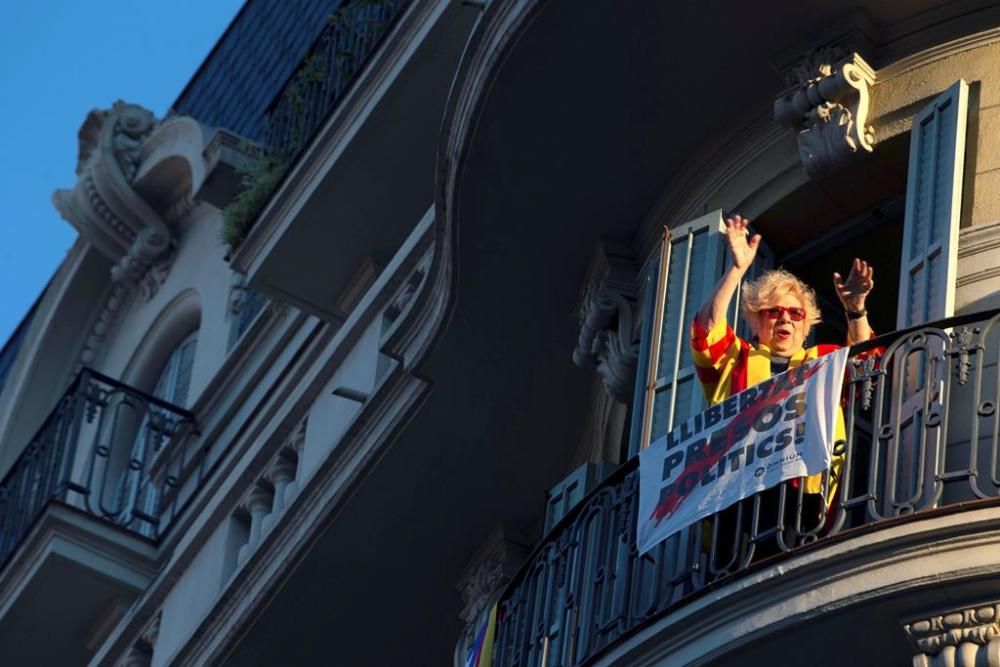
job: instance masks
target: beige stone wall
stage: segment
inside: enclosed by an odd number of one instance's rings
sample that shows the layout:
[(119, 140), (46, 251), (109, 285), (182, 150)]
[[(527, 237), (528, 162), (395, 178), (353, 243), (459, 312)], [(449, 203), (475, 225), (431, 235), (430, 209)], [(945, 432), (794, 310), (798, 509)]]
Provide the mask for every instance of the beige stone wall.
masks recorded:
[(1000, 30), (993, 30), (949, 44), (945, 44), (899, 61), (880, 70), (873, 97), (873, 122), (878, 140), (882, 141), (910, 130), (913, 113), (960, 78), (970, 83), (970, 113), (959, 253), (958, 278), (956, 288), (956, 309), (960, 312), (1000, 307), (1000, 162)]
[(910, 129), (913, 114), (921, 107), (961, 78), (972, 84), (970, 100), (969, 161), (966, 178), (974, 178), (972, 186), (965, 191), (972, 198), (963, 211), (963, 227), (1000, 222), (1000, 41), (977, 45), (969, 38), (951, 46), (945, 45), (899, 61), (880, 70), (872, 98), (872, 123), (875, 128), (877, 141), (883, 141)]
[[(170, 326), (171, 311), (178, 298), (189, 292), (195, 292), (197, 306), (201, 311), (198, 341), (189, 395), (189, 407), (195, 404), (226, 358), (231, 319), (228, 314), (228, 302), (232, 271), (223, 259), (225, 251), (220, 240), (221, 214), (213, 207), (203, 206), (194, 211), (185, 223), (175, 259), (164, 283), (149, 302), (138, 296), (131, 301), (127, 311), (122, 313), (102, 352), (98, 367), (101, 372), (129, 383), (138, 384), (144, 390), (151, 390), (159, 371), (151, 368), (141, 373), (146, 358), (152, 352), (160, 352), (153, 365), (161, 367), (172, 349), (148, 350), (147, 338), (164, 326)], [(174, 345), (190, 332), (190, 328), (175, 332)]]

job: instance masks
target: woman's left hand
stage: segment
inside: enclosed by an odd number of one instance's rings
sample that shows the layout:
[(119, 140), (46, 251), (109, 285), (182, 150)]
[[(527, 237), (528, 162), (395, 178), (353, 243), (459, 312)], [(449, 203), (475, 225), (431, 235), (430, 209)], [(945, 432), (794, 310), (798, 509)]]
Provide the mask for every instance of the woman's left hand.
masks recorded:
[(868, 295), (874, 287), (874, 268), (866, 262), (855, 258), (852, 264), (851, 270), (846, 281), (842, 279), (841, 275), (835, 272), (833, 276), (834, 288), (845, 310), (859, 312), (865, 310), (865, 302)]

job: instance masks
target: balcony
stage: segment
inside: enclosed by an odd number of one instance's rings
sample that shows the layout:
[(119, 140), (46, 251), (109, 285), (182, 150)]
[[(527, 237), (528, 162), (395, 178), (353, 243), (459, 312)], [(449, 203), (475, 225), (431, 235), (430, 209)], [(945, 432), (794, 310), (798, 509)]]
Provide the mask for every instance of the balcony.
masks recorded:
[(156, 542), (165, 534), (201, 481), (203, 457), (197, 445), (192, 414), (86, 368), (82, 370), (0, 483), (0, 653), (13, 664), (85, 664), (101, 639), (155, 574)]
[(327, 25), (269, 109), (266, 118), (265, 143), (269, 148), (291, 158), (296, 158), (299, 150), (310, 141), (321, 123), (335, 106), (362, 69), (408, 0), (355, 0), (345, 2), (330, 18)]
[[(1000, 351), (1000, 313), (994, 311), (963, 316), (888, 335), (852, 348), (854, 355), (884, 346), (881, 356), (856, 355), (848, 368), (844, 395), (847, 441), (837, 445), (845, 456), (841, 482), (829, 510), (814, 502), (789, 482), (745, 500), (680, 532), (640, 559), (635, 546), (638, 474), (636, 457), (620, 467), (550, 532), (511, 582), (501, 598), (494, 667), (594, 664), (769, 664), (776, 652), (810, 651), (810, 664), (900, 664), (911, 660), (899, 621), (946, 603), (961, 604), (961, 595), (988, 596), (998, 587), (982, 579), (988, 569), (969, 565), (977, 541), (1000, 524), (1000, 431), (997, 358)], [(830, 648), (829, 634), (840, 622), (867, 629), (853, 640)], [(918, 563), (923, 558), (933, 571), (929, 576)]]
[[(433, 203), (437, 148), (446, 100), (469, 32), (479, 14), (476, 9), (443, 0), (358, 0), (343, 3), (268, 111), (266, 143), (278, 156), (279, 181), (230, 259), (234, 268), (248, 275), (250, 287), (329, 321), (342, 321), (348, 314), (357, 290), (402, 244)], [(307, 277), (323, 274), (323, 281)]]

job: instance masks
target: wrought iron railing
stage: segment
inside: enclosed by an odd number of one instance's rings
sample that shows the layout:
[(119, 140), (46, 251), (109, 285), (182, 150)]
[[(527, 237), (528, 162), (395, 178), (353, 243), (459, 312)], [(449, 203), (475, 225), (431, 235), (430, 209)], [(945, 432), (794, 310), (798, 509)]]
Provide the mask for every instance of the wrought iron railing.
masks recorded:
[(10, 557), (50, 503), (56, 500), (155, 540), (163, 534), (201, 481), (203, 454), (198, 445), (191, 413), (88, 369), (82, 370), (0, 483), (0, 566)]
[(786, 557), (800, 548), (889, 519), (969, 501), (1000, 498), (1000, 367), (1000, 313), (993, 311), (944, 320), (854, 346), (845, 387), (846, 442), (838, 443), (834, 453), (844, 455), (844, 465), (829, 508), (819, 495), (805, 494), (805, 485), (789, 482), (756, 495), (695, 524), (639, 557), (635, 540), (638, 482), (637, 458), (620, 467), (549, 533), (501, 597), (493, 666), (498, 667), (559, 667), (587, 663), (630, 634), (712, 585), (739, 576), (759, 564)]
[(328, 24), (272, 105), (267, 114), (265, 136), (265, 146), (285, 159), (291, 159), (308, 141), (354, 80), (384, 36), (401, 9), (410, 0), (345, 0), (330, 17)]

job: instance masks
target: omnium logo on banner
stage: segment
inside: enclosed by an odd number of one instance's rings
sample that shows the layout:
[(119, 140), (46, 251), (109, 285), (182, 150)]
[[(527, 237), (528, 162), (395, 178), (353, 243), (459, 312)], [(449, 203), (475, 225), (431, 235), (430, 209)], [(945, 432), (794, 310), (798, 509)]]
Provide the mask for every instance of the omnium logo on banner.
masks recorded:
[(845, 348), (771, 378), (704, 410), (651, 444), (639, 454), (640, 485), (637, 530), (638, 549), (642, 555), (663, 540), (696, 521), (785, 480), (820, 473), (830, 466), (842, 385), (849, 349)]

